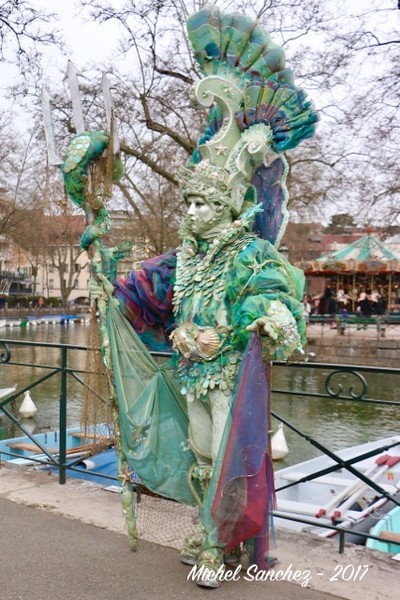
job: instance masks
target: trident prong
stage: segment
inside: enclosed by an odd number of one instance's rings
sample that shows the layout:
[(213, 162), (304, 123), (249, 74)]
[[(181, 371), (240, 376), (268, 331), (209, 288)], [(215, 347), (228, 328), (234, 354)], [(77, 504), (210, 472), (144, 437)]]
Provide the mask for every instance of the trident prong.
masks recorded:
[(74, 118), (75, 123), (76, 133), (79, 134), (85, 131), (82, 107), (79, 88), (78, 75), (80, 75), (71, 60), (68, 60), (67, 71), (67, 75), (71, 96), (72, 105)]
[[(60, 166), (62, 161), (57, 153), (55, 139), (51, 107), (52, 100), (50, 94), (45, 86), (43, 86), (41, 94), (44, 127), (47, 146), (49, 164), (56, 166)], [(71, 96), (74, 121), (77, 135), (85, 131), (85, 130), (78, 78), (80, 74), (70, 59), (67, 68), (67, 75)], [(117, 130), (112, 98), (110, 88), (110, 84), (107, 76), (104, 72), (102, 75), (102, 91), (109, 134), (112, 136), (112, 150), (115, 155), (120, 151), (120, 145)]]
[(102, 91), (105, 109), (109, 132), (112, 137), (112, 149), (114, 154), (118, 153), (120, 149), (120, 145), (118, 135), (116, 124), (112, 98), (111, 93), (109, 80), (106, 73), (103, 73), (102, 78)]
[(41, 99), (43, 115), (44, 129), (47, 147), (48, 159), (49, 165), (58, 166), (62, 164), (62, 160), (57, 153), (55, 139), (54, 130), (51, 107), (51, 97), (46, 87), (43, 85), (41, 93)]

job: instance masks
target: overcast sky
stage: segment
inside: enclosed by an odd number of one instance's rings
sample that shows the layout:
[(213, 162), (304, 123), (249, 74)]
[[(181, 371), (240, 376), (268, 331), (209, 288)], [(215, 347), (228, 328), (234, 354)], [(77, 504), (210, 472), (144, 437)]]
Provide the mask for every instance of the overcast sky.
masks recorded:
[[(72, 60), (78, 69), (92, 65), (98, 69), (114, 55), (118, 48), (118, 28), (116, 23), (112, 22), (101, 24), (94, 22), (86, 22), (86, 15), (83, 19), (82, 12), (76, 5), (76, 0), (65, 0), (61, 2), (53, 0), (31, 0), (32, 4), (36, 10), (42, 9), (56, 14), (57, 18), (52, 25), (59, 30), (66, 47), (64, 52), (54, 48), (42, 48), (42, 63), (45, 79), (44, 83), (51, 89), (53, 80), (58, 86), (60, 75), (60, 69), (66, 71), (68, 59)], [(6, 98), (7, 87), (13, 84), (16, 77), (20, 77), (17, 65), (7, 61), (0, 64), (0, 109), (7, 110), (12, 108), (15, 115), (15, 125), (21, 129), (25, 128), (29, 119), (30, 115), (20, 111), (13, 101)], [(112, 0), (117, 6), (122, 0)]]
[[(117, 49), (117, 36), (118, 30), (116, 25), (111, 22), (103, 24), (99, 24), (95, 22), (87, 22), (82, 17), (82, 9), (77, 8), (75, 0), (64, 0), (60, 3), (53, 0), (34, 0), (34, 5), (36, 9), (43, 8), (58, 15), (59, 21), (56, 23), (63, 36), (66, 43), (69, 58), (75, 62), (87, 62), (91, 60), (101, 63), (107, 59)], [(114, 0), (115, 4), (119, 4), (118, 0)]]
[[(62, 52), (53, 48), (44, 49), (43, 70), (46, 84), (50, 91), (59, 88), (62, 77), (61, 72), (66, 72), (67, 60), (71, 59), (81, 73), (100, 74), (105, 64), (111, 61), (119, 72), (126, 73), (134, 68), (132, 55), (116, 58), (121, 31), (116, 22), (111, 21), (104, 24), (87, 21), (89, 10), (83, 11), (77, 4), (77, 0), (29, 0), (35, 9), (57, 13), (57, 19), (53, 25), (59, 29), (62, 38), (67, 48)], [(333, 20), (337, 19), (338, 24), (347, 24), (348, 28), (353, 29), (358, 27), (360, 13), (365, 10), (373, 15), (373, 25), (372, 30), (384, 36), (385, 31), (396, 31), (396, 23), (388, 21), (384, 8), (396, 6), (397, 0), (321, 0), (322, 4), (331, 6)], [(325, 110), (325, 118), (319, 123), (319, 131), (332, 126), (331, 120), (327, 116), (330, 110), (335, 119), (335, 106), (340, 104), (341, 87), (339, 85), (334, 91), (334, 102), (330, 102), (330, 96), (326, 102), (322, 90), (304, 85), (318, 110), (328, 104), (331, 108)], [(0, 66), (0, 108), (11, 107), (4, 99), (3, 89), (20, 75), (17, 68), (3, 63)], [(16, 112), (16, 121), (21, 131), (26, 128), (30, 114)], [(285, 48), (289, 65), (291, 52), (297, 42), (293, 39)], [(359, 73), (354, 73), (355, 86), (362, 83), (361, 68)], [(380, 65), (375, 65), (372, 59), (366, 62), (369, 71), (375, 67), (380, 72)], [(319, 32), (310, 39), (317, 45), (322, 44)], [(125, 0), (109, 0), (113, 6), (121, 6)], [(275, 35), (274, 40), (279, 43), (279, 35)], [(396, 11), (393, 16), (399, 15), (400, 11)], [(381, 10), (376, 13), (377, 5)], [(348, 19), (343, 15), (348, 12)]]

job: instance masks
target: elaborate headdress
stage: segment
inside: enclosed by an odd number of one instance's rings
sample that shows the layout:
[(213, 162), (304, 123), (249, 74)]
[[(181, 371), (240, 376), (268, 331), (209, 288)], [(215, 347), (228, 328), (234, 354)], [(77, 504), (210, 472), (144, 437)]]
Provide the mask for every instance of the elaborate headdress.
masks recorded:
[(242, 184), (232, 188), (229, 181), (229, 173), (225, 168), (216, 166), (208, 159), (204, 159), (193, 168), (181, 167), (178, 171), (176, 177), (180, 185), (183, 195), (185, 199), (191, 196), (202, 196), (209, 200), (230, 206), (234, 215), (237, 216), (240, 212), (243, 201), (243, 194), (244, 190)]
[(257, 21), (239, 14), (224, 14), (215, 5), (206, 5), (203, 9), (188, 19), (187, 25), (190, 39), (204, 77), (195, 84), (190, 94), (194, 107), (210, 109), (205, 130), (189, 163), (180, 169), (177, 177), (184, 194), (214, 195), (214, 199), (230, 206), (234, 215), (240, 214), (246, 191), (251, 184), (257, 192), (257, 201), (263, 204), (264, 211), (258, 216), (257, 227), (259, 235), (277, 244), (287, 222), (286, 206), (288, 195), (285, 185), (287, 163), (282, 153), (296, 146), (303, 140), (313, 135), (317, 116), (305, 94), (294, 86), (291, 70), (286, 69), (283, 49), (271, 41), (269, 34), (258, 26)]

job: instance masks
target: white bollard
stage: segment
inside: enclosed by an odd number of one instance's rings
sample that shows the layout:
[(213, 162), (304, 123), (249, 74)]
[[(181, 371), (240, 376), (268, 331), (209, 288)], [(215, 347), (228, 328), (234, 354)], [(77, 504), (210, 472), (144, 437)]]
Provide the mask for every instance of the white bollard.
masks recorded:
[(284, 424), (280, 423), (278, 429), (271, 439), (271, 443), (272, 455), (273, 460), (279, 460), (285, 458), (289, 452), (286, 440), (283, 429), (283, 425)]
[(31, 418), (36, 414), (37, 410), (37, 408), (32, 399), (30, 394), (29, 390), (25, 392), (24, 399), (19, 410), (19, 412), (23, 417), (24, 418)]

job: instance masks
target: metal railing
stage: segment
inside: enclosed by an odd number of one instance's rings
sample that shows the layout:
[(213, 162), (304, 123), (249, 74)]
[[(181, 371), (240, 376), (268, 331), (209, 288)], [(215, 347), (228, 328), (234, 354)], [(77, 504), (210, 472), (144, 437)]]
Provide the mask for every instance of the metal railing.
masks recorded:
[[(343, 402), (385, 406), (400, 408), (400, 400), (394, 399), (382, 399), (369, 397), (369, 381), (379, 376), (387, 376), (400, 377), (400, 369), (373, 367), (358, 365), (342, 365), (327, 363), (290, 363), (274, 362), (276, 366), (295, 369), (313, 369), (324, 374), (323, 390), (291, 390), (272, 388), (272, 393), (287, 396), (311, 399), (330, 400)], [(379, 450), (374, 450), (351, 460), (345, 460), (272, 409), (271, 414), (288, 428), (332, 460), (335, 464), (298, 480), (276, 488), (276, 492), (298, 485), (343, 468), (351, 472), (357, 478), (385, 498), (395, 506), (400, 506), (400, 499), (389, 493), (369, 477), (353, 467), (355, 463), (377, 455)], [(328, 529), (339, 533), (339, 552), (343, 554), (346, 535), (355, 535), (354, 530), (333, 523), (328, 524), (318, 523), (309, 519), (285, 514), (277, 510), (273, 514), (281, 519), (297, 522), (315, 528)], [(357, 536), (366, 540), (370, 538), (382, 542), (382, 539), (369, 533), (357, 531)], [(380, 448), (379, 452), (383, 452), (395, 446), (399, 446), (400, 442), (396, 442), (391, 445)], [(400, 552), (400, 542), (391, 541), (390, 543), (398, 546)], [(393, 388), (393, 396), (396, 394)]]
[[(72, 352), (87, 352), (88, 346), (3, 339), (0, 343), (0, 368), (11, 366), (43, 369), (45, 373), (26, 386), (0, 401), (0, 412), (6, 415), (16, 427), (36, 445), (46, 458), (49, 465), (59, 470), (59, 484), (65, 484), (68, 470), (94, 474), (107, 480), (117, 481), (116, 477), (96, 473), (90, 470), (83, 470), (76, 466), (83, 458), (69, 460), (67, 453), (67, 439), (68, 379), (72, 378), (84, 388), (85, 369), (69, 366), (69, 357)], [(400, 400), (368, 397), (369, 382), (378, 376), (400, 376), (400, 369), (360, 366), (352, 366), (321, 363), (294, 362), (290, 363), (274, 362), (277, 368), (306, 370), (311, 368), (321, 374), (322, 389), (292, 389), (272, 388), (273, 394), (293, 397), (356, 403), (381, 405), (387, 407), (400, 407)], [(17, 417), (16, 402), (23, 394), (59, 375), (60, 376), (58, 400), (59, 412), (59, 450), (56, 455), (44, 447), (26, 428)], [(378, 493), (389, 500), (395, 505), (400, 506), (400, 501), (371, 479), (354, 468), (353, 463), (358, 461), (346, 461), (273, 409), (272, 416), (284, 424), (289, 429), (334, 461), (336, 465), (308, 476), (307, 481), (311, 481), (323, 474), (341, 468), (345, 468)], [(58, 360), (56, 365), (42, 364), (13, 360), (12, 348), (24, 347), (43, 348), (58, 352)], [(343, 551), (345, 535), (354, 531), (332, 524), (325, 525), (321, 523), (316, 526), (338, 531), (340, 535), (339, 550)], [(275, 515), (282, 519), (293, 520), (315, 527), (315, 522), (303, 518), (285, 515), (276, 511)], [(22, 456), (15, 452), (2, 450), (1, 453), (12, 458)], [(361, 537), (380, 539), (369, 534), (357, 532)], [(157, 357), (168, 358), (169, 353), (154, 353)], [(293, 482), (277, 489), (278, 491), (299, 483)], [(42, 460), (31, 456), (32, 462), (44, 464)]]
[[(69, 357), (72, 352), (86, 352), (90, 349), (86, 346), (3, 339), (0, 343), (0, 364), (3, 368), (7, 366), (24, 367), (28, 369), (42, 369), (46, 373), (0, 401), (0, 416), (2, 412), (31, 442), (35, 446), (40, 450), (42, 457), (29, 456), (30, 461), (43, 465), (43, 457), (46, 461), (46, 464), (58, 470), (59, 474), (59, 483), (63, 485), (66, 481), (67, 470), (100, 476), (105, 479), (117, 481), (116, 477), (105, 475), (100, 475), (89, 470), (80, 469), (75, 465), (82, 461), (83, 456), (68, 461), (67, 446), (67, 435), (68, 379), (72, 378), (81, 385), (83, 389), (86, 385), (83, 377), (87, 372), (83, 368), (69, 367)], [(59, 427), (58, 436), (59, 447), (57, 453), (50, 451), (26, 427), (17, 416), (16, 402), (25, 392), (30, 391), (42, 384), (49, 381), (59, 375), (59, 385), (58, 406), (59, 414), (58, 423)], [(35, 349), (41, 348), (58, 353), (58, 364), (51, 365), (12, 360), (12, 347), (27, 347)], [(3, 449), (0, 454), (13, 458), (21, 458), (21, 453)]]
[(365, 331), (374, 332), (378, 340), (384, 338), (400, 335), (400, 313), (387, 313), (383, 315), (377, 315), (365, 316), (354, 313), (350, 313), (346, 315), (339, 313), (330, 315), (326, 314), (322, 315), (310, 315), (308, 318), (308, 324), (318, 329), (319, 335), (323, 336), (327, 330), (336, 330), (338, 335), (347, 336), (355, 335), (360, 331)]

